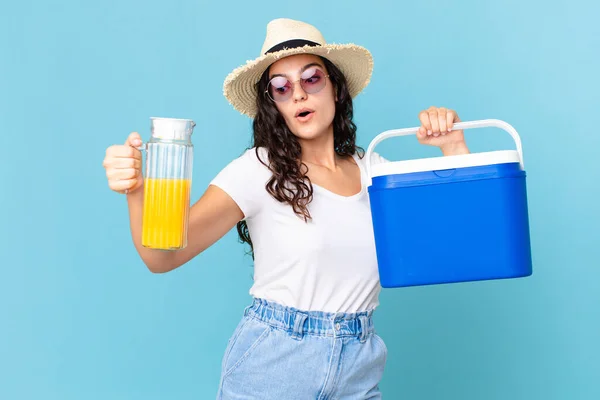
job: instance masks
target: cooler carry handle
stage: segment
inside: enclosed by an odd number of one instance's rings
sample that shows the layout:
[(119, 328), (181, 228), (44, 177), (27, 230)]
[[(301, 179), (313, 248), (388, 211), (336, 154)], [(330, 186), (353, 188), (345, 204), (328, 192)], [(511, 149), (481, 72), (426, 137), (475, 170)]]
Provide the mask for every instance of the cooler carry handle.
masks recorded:
[[(521, 170), (524, 170), (522, 147), (520, 137), (516, 130), (509, 124), (503, 121), (495, 119), (488, 119), (484, 120), (459, 122), (453, 125), (453, 130), (462, 130), (475, 128), (494, 127), (503, 129), (511, 135), (516, 144)], [(371, 163), (370, 158), (373, 151), (378, 144), (384, 140), (392, 137), (409, 135), (418, 133), (419, 127), (411, 127), (413, 128), (396, 129), (385, 131), (376, 136), (371, 142), (365, 156), (367, 167), (367, 176), (372, 180), (371, 171)]]

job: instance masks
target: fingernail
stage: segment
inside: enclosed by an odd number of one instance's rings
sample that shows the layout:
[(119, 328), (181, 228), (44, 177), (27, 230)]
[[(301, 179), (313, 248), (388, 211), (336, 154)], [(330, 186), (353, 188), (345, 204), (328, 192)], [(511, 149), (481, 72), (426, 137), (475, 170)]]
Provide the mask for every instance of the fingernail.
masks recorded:
[(449, 133), (451, 130), (450, 126), (447, 130)]
[(432, 135), (432, 131), (430, 130), (428, 130), (427, 133), (428, 135)]

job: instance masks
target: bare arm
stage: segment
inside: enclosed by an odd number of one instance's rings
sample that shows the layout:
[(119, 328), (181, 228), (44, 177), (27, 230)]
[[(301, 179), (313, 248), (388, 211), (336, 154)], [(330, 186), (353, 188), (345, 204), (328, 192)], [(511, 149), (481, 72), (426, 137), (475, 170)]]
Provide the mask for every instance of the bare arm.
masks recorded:
[(144, 197), (143, 188), (127, 195), (130, 219), (130, 227), (133, 241), (140, 256), (149, 270), (155, 273), (163, 273), (168, 272), (181, 266), (211, 246), (233, 228), (244, 216), (237, 204), (222, 189), (211, 185), (197, 202), (190, 207), (188, 235), (188, 244), (185, 248), (174, 251), (168, 251), (146, 248), (141, 245), (142, 227), (143, 197)]

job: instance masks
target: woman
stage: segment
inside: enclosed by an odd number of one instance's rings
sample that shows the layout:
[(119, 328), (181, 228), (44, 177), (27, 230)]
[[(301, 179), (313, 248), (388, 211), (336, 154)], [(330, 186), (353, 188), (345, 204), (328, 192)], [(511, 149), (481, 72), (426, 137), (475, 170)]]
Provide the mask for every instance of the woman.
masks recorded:
[[(217, 175), (201, 198), (190, 209), (189, 246), (176, 252), (155, 251), (141, 246), (143, 187), (140, 153), (134, 148), (142, 143), (138, 133), (131, 134), (125, 145), (109, 147), (104, 161), (110, 189), (127, 194), (131, 229), (136, 249), (151, 272), (163, 273), (181, 266), (209, 247), (236, 225), (242, 240), (250, 245), (254, 259), (254, 281), (250, 293), (254, 298), (230, 340), (224, 356), (218, 398), (295, 399), (372, 399), (381, 397), (378, 385), (383, 373), (387, 354), (383, 341), (374, 331), (372, 318), (380, 290), (365, 173), (366, 162), (386, 162), (379, 155), (365, 161), (355, 142), (357, 129), (352, 121), (353, 113), (352, 100), (369, 82), (373, 65), (370, 53), (362, 47), (354, 45), (328, 45), (316, 28), (300, 21), (277, 19), (269, 23), (260, 57), (233, 71), (225, 81), (224, 94), (236, 109), (253, 118), (254, 146), (232, 162)], [(419, 114), (421, 126), (417, 137), (421, 143), (440, 147), (444, 155), (468, 153), (462, 131), (451, 131), (458, 117), (452, 110), (433, 107)]]

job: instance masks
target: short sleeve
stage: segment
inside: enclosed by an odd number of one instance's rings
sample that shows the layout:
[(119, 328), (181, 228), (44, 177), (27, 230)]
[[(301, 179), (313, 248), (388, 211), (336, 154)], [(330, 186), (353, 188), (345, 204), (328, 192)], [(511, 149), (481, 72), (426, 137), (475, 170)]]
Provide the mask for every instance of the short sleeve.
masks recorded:
[(372, 152), (371, 155), (371, 160), (372, 164), (376, 165), (377, 164), (386, 163), (390, 161), (388, 160), (380, 155), (380, 154), (376, 152)]
[(262, 164), (257, 156), (255, 147), (246, 151), (244, 154), (230, 162), (227, 166), (220, 171), (210, 184), (218, 187), (227, 193), (236, 203), (240, 208), (244, 215), (244, 219), (251, 218), (259, 212), (262, 205), (264, 205), (266, 192), (265, 185), (269, 178), (270, 172), (266, 166)]

